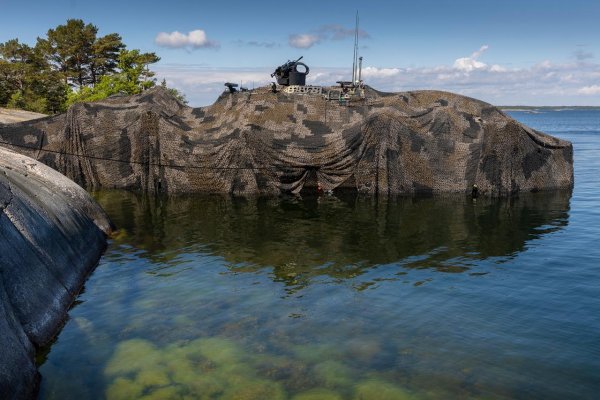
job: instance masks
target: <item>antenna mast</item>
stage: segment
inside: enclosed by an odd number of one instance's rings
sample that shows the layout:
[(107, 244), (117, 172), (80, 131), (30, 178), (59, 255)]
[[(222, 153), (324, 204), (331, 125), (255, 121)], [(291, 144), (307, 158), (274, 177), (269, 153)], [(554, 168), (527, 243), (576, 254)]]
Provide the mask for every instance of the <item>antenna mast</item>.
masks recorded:
[(357, 74), (356, 68), (357, 68), (358, 46), (358, 38), (359, 20), (358, 9), (356, 13), (355, 30), (355, 36), (354, 49), (353, 60), (352, 83), (353, 86), (356, 82)]

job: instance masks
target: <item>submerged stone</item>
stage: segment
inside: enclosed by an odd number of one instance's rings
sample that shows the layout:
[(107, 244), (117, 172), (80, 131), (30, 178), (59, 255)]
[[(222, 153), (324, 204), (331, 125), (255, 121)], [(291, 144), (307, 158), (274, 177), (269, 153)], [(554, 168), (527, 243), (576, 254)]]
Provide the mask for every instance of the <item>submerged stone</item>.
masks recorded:
[(323, 385), (330, 388), (333, 387), (343, 387), (352, 385), (353, 371), (345, 365), (339, 362), (328, 360), (314, 366), (314, 374), (316, 379), (323, 383)]
[(337, 344), (307, 344), (295, 345), (291, 347), (294, 355), (300, 360), (305, 361), (303, 362), (317, 363), (325, 359), (334, 359), (339, 357), (343, 353)]
[(224, 400), (261, 400), (265, 399), (278, 400), (282, 400), (286, 398), (285, 392), (281, 384), (273, 381), (258, 379), (242, 379), (226, 389), (221, 399)]
[(342, 396), (339, 394), (331, 390), (321, 388), (317, 388), (295, 395), (291, 400), (342, 400)]
[(234, 364), (242, 358), (243, 352), (239, 345), (230, 340), (216, 337), (210, 338), (199, 338), (189, 343), (186, 347), (187, 356), (193, 359), (194, 358), (201, 357), (219, 365), (228, 364)]
[(145, 369), (139, 372), (136, 377), (135, 381), (139, 384), (145, 388), (157, 386), (165, 386), (170, 384), (171, 382), (166, 372), (166, 369), (156, 367), (158, 368)]
[(143, 386), (136, 382), (132, 380), (124, 378), (117, 378), (110, 385), (107, 389), (106, 394), (106, 398), (112, 400), (126, 400), (135, 399), (140, 397), (143, 391)]
[(354, 400), (415, 400), (418, 398), (404, 389), (391, 383), (382, 380), (370, 379), (359, 383), (355, 386), (355, 393)]
[(151, 391), (147, 394), (139, 398), (141, 400), (177, 400), (183, 398), (180, 393), (180, 388), (173, 386), (168, 387), (160, 388)]
[(105, 369), (105, 373), (109, 376), (129, 374), (152, 368), (160, 362), (161, 358), (161, 354), (157, 347), (147, 340), (139, 339), (131, 339), (118, 344), (115, 353), (108, 363)]
[(105, 371), (106, 376), (114, 379), (107, 391), (107, 396), (127, 396), (132, 393), (142, 394), (151, 398), (177, 398), (188, 396), (192, 398), (214, 398), (247, 400), (270, 399), (276, 400), (285, 398), (285, 392), (281, 383), (257, 376), (255, 363), (250, 355), (244, 352), (241, 346), (228, 339), (216, 337), (202, 337), (187, 343), (174, 343), (161, 348), (144, 339), (131, 339), (118, 344), (112, 358), (108, 361)]

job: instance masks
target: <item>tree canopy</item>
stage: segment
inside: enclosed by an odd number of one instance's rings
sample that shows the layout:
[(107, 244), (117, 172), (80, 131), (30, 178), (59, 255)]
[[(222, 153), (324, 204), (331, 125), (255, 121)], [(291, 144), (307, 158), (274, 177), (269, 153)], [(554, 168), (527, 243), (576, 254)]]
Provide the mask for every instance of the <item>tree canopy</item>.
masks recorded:
[[(135, 94), (154, 86), (156, 82), (148, 66), (161, 60), (155, 53), (142, 53), (139, 49), (128, 50), (117, 32), (98, 37), (98, 27), (79, 19), (70, 19), (64, 24), (48, 30), (45, 38), (38, 38), (34, 47), (20, 42), (16, 38), (0, 44), (0, 106), (19, 108), (42, 113), (55, 113), (64, 111), (71, 104), (82, 101), (96, 101), (114, 94)], [(169, 89), (184, 101), (182, 94), (173, 89)]]
[(115, 94), (137, 94), (155, 85), (154, 73), (149, 70), (147, 66), (160, 60), (154, 53), (142, 53), (138, 50), (128, 50), (124, 49), (119, 52), (116, 66), (118, 72), (111, 74), (105, 74), (101, 75), (97, 83), (92, 86), (83, 87), (77, 92), (74, 91), (69, 94), (67, 102), (69, 105), (76, 102), (87, 101), (96, 101)]

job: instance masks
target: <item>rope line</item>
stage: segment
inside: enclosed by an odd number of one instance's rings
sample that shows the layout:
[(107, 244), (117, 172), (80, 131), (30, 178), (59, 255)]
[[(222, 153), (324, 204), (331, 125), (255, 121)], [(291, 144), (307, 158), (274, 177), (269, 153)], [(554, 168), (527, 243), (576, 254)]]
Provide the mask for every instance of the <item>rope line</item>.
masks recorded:
[(208, 166), (186, 165), (169, 164), (145, 162), (132, 160), (126, 160), (103, 157), (79, 154), (53, 150), (44, 149), (1, 141), (0, 144), (36, 151), (39, 151), (56, 154), (67, 156), (71, 156), (91, 159), (96, 160), (115, 162), (120, 163), (162, 167), (170, 168), (191, 169), (220, 170), (278, 170), (278, 167), (228, 167)]

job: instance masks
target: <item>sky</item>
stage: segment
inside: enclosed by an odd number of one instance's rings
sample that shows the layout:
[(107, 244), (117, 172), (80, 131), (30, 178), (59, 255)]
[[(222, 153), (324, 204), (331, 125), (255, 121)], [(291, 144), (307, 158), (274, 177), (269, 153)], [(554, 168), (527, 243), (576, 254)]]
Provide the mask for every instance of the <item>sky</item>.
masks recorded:
[(354, 23), (357, 10), (360, 18), (360, 54), (363, 58), (363, 77), (366, 84), (383, 91), (400, 91), (430, 89), (450, 91), (481, 99), (496, 105), (600, 105), (600, 0), (517, 0), (341, 1), (334, 0), (274, 1), (178, 1), (104, 0), (100, 2), (73, 0), (34, 1), (28, 0), (0, 0), (0, 42), (15, 38), (32, 45), (49, 30), (73, 17), (98, 26), (100, 36), (117, 31), (129, 48), (158, 53), (162, 60), (151, 67), (157, 78), (182, 91), (192, 106), (210, 105), (223, 90), (225, 81), (238, 82), (250, 88), (267, 84), (274, 80), (269, 76), (278, 65), (301, 56), (310, 69), (307, 84), (328, 85), (338, 80), (351, 80), (352, 70)]

